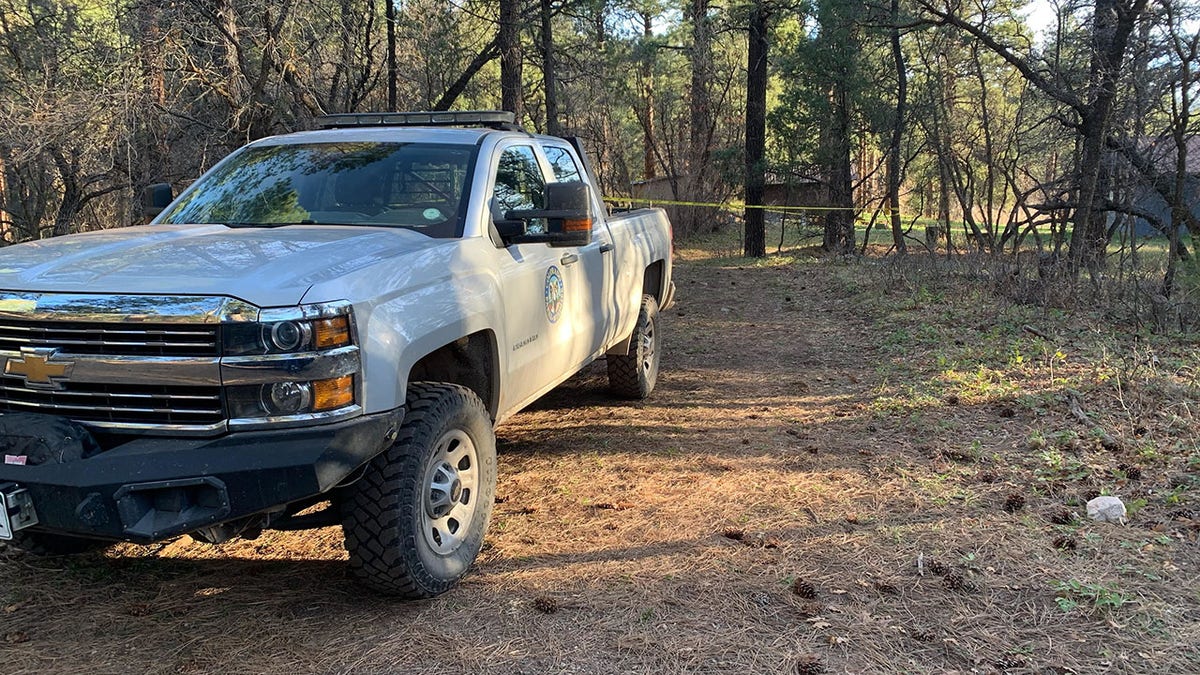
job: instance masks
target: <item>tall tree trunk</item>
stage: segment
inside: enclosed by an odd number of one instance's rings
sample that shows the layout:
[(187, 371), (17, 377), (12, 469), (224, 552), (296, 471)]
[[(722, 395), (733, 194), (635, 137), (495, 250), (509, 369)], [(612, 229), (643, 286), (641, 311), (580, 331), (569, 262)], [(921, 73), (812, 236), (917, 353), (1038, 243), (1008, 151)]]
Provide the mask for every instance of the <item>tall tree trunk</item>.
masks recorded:
[(243, 143), (252, 124), (252, 111), (246, 110), (253, 107), (253, 103), (248, 100), (248, 88), (245, 82), (243, 65), (238, 53), (240, 33), (235, 6), (232, 0), (214, 0), (213, 19), (222, 34), (222, 57), (219, 68), (220, 78), (224, 83), (222, 96), (229, 108), (229, 120), (230, 144), (236, 146)]
[(62, 197), (55, 215), (52, 236), (62, 236), (70, 233), (71, 224), (82, 205), (83, 199), (82, 191), (77, 177), (78, 165), (77, 158), (68, 156), (55, 146), (48, 151), (59, 173), (59, 177), (62, 188)]
[[(1172, 190), (1168, 261), (1160, 291), (1163, 298), (1169, 300), (1175, 290), (1178, 261), (1187, 259), (1188, 253), (1181, 239), (1180, 227), (1186, 222), (1194, 240), (1197, 235), (1196, 224), (1191, 217), (1191, 211), (1189, 183), (1195, 184), (1188, 172), (1189, 139), (1192, 135), (1190, 125), (1194, 111), (1194, 97), (1193, 88), (1195, 84), (1194, 64), (1200, 55), (1200, 34), (1194, 34), (1189, 38), (1181, 38), (1180, 31), (1172, 30), (1172, 47), (1178, 61), (1177, 82), (1178, 94), (1170, 97), (1172, 117), (1172, 137), (1176, 153)], [(1172, 29), (1179, 25), (1174, 2), (1164, 2), (1168, 22)]]
[(850, 131), (850, 98), (845, 81), (836, 83), (832, 95), (832, 117), (828, 134), (830, 146), (827, 153), (829, 160), (827, 171), (830, 195), (830, 205), (836, 209), (827, 212), (824, 230), (823, 249), (833, 253), (848, 254), (855, 252), (852, 167)]
[(243, 69), (238, 52), (240, 31), (235, 6), (232, 0), (215, 0), (215, 8), (214, 13), (224, 38), (222, 46), (223, 66), (222, 74), (228, 83), (231, 95), (236, 99), (243, 88)]
[(980, 214), (983, 225), (982, 231), (975, 227), (976, 238), (980, 250), (995, 252), (995, 182), (994, 177), (997, 164), (995, 146), (993, 139), (993, 123), (987, 79), (978, 44), (971, 44), (972, 63), (979, 86), (979, 95), (978, 110), (983, 141), (982, 149), (983, 191), (983, 203), (980, 209)]
[(897, 98), (887, 165), (887, 185), (892, 235), (897, 254), (906, 254), (907, 248), (902, 229), (899, 196), (900, 192), (901, 148), (906, 117), (907, 95), (907, 82), (906, 67), (901, 46), (899, 22), (899, 0), (891, 0), (891, 49), (897, 76)]
[(7, 180), (7, 176), (8, 168), (4, 156), (0, 153), (0, 245), (15, 242), (17, 238), (13, 236), (11, 217), (6, 208), (10, 197), (8, 193)]
[[(171, 155), (165, 140), (165, 130), (159, 114), (146, 114), (145, 108), (134, 109), (127, 123), (131, 130), (131, 179), (135, 187), (135, 198), (140, 196), (140, 189), (150, 184), (168, 180)], [(135, 6), (137, 24), (136, 31), (138, 47), (137, 54), (138, 64), (141, 70), (143, 91), (146, 104), (163, 109), (166, 105), (166, 93), (161, 25), (162, 19), (162, 3), (158, 0), (148, 0)]]
[(943, 162), (939, 158), (939, 183), (938, 206), (938, 222), (944, 233), (947, 251), (949, 255), (954, 249), (952, 234), (952, 229), (950, 225), (950, 177)]
[(332, 64), (333, 71), (329, 77), (329, 86), (324, 102), (325, 109), (332, 112), (340, 112), (347, 111), (346, 97), (342, 92), (344, 85), (348, 88), (349, 72), (354, 60), (354, 54), (349, 27), (352, 14), (351, 0), (339, 0), (338, 7), (341, 32), (341, 41), (339, 47), (339, 58), (337, 63)]
[(608, 2), (597, 3), (593, 19), (596, 41), (597, 54), (601, 54), (605, 51), (607, 43), (607, 27), (606, 23)]
[[(707, 201), (710, 196), (708, 185), (709, 162), (711, 153), (712, 105), (709, 87), (713, 77), (712, 56), (712, 22), (709, 16), (709, 0), (691, 0), (684, 10), (692, 25), (691, 68), (689, 143), (687, 160), (688, 184), (687, 199), (694, 201)], [(682, 211), (687, 221), (683, 224), (686, 232), (694, 233), (710, 229), (706, 222), (712, 215), (711, 209), (691, 207)]]
[(709, 0), (691, 0), (690, 13), (692, 25), (690, 115), (689, 139), (690, 143), (690, 171), (697, 177), (706, 170), (710, 151), (708, 140), (712, 112), (709, 88), (712, 73), (711, 32), (711, 20), (708, 15), (709, 9)]
[(751, 12), (749, 24), (747, 72), (745, 176), (745, 222), (744, 254), (749, 257), (765, 257), (765, 214), (762, 207), (765, 187), (765, 142), (769, 44), (768, 40), (767, 11), (762, 0), (757, 0)]
[[(951, 194), (953, 177), (950, 164), (951, 160), (951, 139), (947, 121), (950, 117), (949, 110), (954, 99), (954, 73), (940, 55), (937, 59), (937, 96), (930, 110), (930, 125), (938, 173), (938, 205), (937, 218), (938, 226), (944, 234), (947, 256), (954, 251), (952, 230), (950, 225), (951, 207)], [(923, 59), (928, 69), (928, 61)]]
[(652, 27), (653, 16), (647, 12), (642, 14), (644, 44), (647, 45), (642, 63), (643, 96), (646, 108), (645, 117), (643, 125), (644, 136), (643, 151), (643, 167), (644, 179), (648, 180), (654, 178), (656, 174), (656, 167), (654, 154), (657, 141), (655, 137), (655, 100), (653, 60), (653, 51), (648, 47), (650, 40), (653, 36)]
[(137, 13), (139, 38), (138, 53), (144, 81), (145, 90), (150, 100), (160, 106), (164, 106), (166, 102), (166, 94), (162, 44), (161, 43), (161, 24), (162, 6), (158, 0), (148, 0), (137, 5)]
[(841, 254), (852, 254), (855, 250), (852, 147), (851, 137), (852, 89), (856, 73), (855, 59), (859, 58), (854, 14), (858, 11), (857, 3), (834, 0), (825, 0), (818, 5), (821, 48), (835, 56), (828, 73), (821, 74), (822, 79), (828, 83), (827, 102), (830, 120), (827, 128), (820, 138), (820, 151), (829, 188), (829, 199), (832, 209), (825, 214), (823, 250)]
[(397, 70), (396, 8), (395, 6), (396, 0), (385, 0), (385, 17), (387, 38), (386, 71), (388, 94), (388, 111), (396, 111), (398, 103), (397, 98), (398, 75)]
[(543, 65), (543, 75), (545, 94), (546, 122), (546, 133), (555, 136), (561, 135), (558, 106), (555, 54), (552, 25), (552, 0), (540, 0), (540, 10)]
[(523, 60), (520, 31), (520, 0), (499, 0), (499, 21), (498, 44), (501, 62), (501, 93), (503, 110), (514, 113), (519, 124), (523, 116), (522, 65)]
[(1177, 154), (1177, 164), (1173, 181), (1173, 196), (1168, 236), (1169, 245), (1166, 268), (1160, 290), (1161, 297), (1169, 300), (1174, 292), (1178, 261), (1181, 257), (1180, 226), (1187, 221), (1189, 209), (1186, 196), (1187, 182), (1186, 162), (1187, 158), (1186, 138), (1178, 131), (1175, 135)]
[(1127, 4), (1119, 0), (1096, 0), (1092, 41), (1092, 64), (1090, 69), (1091, 101), (1081, 118), (1082, 152), (1078, 176), (1078, 206), (1074, 214), (1073, 227), (1068, 253), (1069, 267), (1073, 272), (1085, 268), (1096, 271), (1103, 267), (1107, 245), (1107, 213), (1101, 204), (1108, 199), (1111, 181), (1106, 161), (1106, 144), (1121, 69), (1130, 35), (1148, 0), (1133, 0)]

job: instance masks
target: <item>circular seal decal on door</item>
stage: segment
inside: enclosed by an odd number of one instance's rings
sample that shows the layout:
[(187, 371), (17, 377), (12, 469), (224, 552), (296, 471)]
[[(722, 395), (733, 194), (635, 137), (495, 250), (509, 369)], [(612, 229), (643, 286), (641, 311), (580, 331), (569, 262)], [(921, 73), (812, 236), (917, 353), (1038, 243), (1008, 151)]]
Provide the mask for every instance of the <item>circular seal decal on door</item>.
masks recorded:
[(551, 323), (556, 322), (560, 315), (564, 304), (564, 284), (558, 268), (550, 265), (546, 273), (544, 289), (544, 295), (547, 317)]

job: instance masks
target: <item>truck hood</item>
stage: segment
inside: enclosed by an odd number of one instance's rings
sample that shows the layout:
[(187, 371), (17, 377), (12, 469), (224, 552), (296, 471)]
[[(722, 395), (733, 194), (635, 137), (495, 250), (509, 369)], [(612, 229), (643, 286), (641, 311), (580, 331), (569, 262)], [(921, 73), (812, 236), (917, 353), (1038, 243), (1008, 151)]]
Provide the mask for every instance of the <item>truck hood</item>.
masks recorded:
[(405, 229), (344, 226), (301, 225), (271, 228), (230, 228), (220, 225), (150, 225), (86, 233), (15, 245), (0, 249), (0, 290), (46, 292), (178, 295), (216, 295), (236, 297), (262, 307), (296, 305), (311, 286), (388, 259), (442, 245), (450, 241), (430, 238)]

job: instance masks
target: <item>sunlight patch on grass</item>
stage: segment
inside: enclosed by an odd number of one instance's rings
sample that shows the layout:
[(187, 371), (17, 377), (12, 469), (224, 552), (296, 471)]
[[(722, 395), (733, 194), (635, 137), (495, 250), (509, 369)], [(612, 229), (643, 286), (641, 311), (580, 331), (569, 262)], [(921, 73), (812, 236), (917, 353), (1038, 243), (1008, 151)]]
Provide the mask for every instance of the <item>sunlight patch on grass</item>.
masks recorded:
[(1009, 377), (1005, 372), (985, 366), (969, 371), (962, 371), (951, 368), (943, 372), (939, 379), (947, 383), (948, 389), (955, 392), (965, 403), (976, 403), (1010, 398), (1021, 390), (1020, 385)]

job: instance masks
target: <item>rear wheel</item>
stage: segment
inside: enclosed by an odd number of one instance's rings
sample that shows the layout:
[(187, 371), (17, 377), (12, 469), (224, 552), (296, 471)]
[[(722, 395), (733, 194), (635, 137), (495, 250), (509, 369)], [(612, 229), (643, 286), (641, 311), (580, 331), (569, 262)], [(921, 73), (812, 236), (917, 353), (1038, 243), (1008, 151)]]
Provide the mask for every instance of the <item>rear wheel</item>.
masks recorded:
[(660, 351), (660, 334), (658, 330), (658, 303), (652, 296), (644, 295), (642, 301), (638, 318), (627, 355), (610, 355), (606, 356), (610, 391), (618, 396), (634, 399), (643, 399), (650, 395), (655, 386), (659, 369)]
[(370, 464), (364, 477), (348, 489), (350, 493), (343, 503), (343, 528), (352, 571), (365, 585), (385, 594), (415, 599), (431, 597), (447, 591), (466, 574), (480, 550), (493, 507), (496, 478), (495, 438), (489, 414), (475, 393), (458, 385), (423, 382), (410, 385), (405, 418), (396, 442)]

